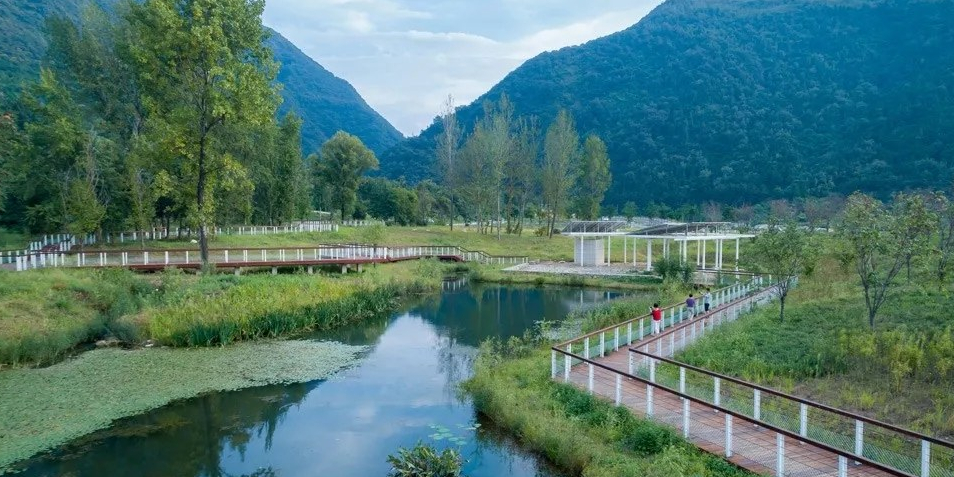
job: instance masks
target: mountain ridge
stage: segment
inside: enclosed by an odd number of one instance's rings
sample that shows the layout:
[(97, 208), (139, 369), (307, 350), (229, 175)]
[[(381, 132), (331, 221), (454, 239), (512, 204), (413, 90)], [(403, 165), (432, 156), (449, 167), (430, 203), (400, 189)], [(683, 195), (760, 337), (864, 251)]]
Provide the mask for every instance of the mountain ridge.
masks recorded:
[[(954, 147), (945, 132), (954, 128), (954, 38), (948, 19), (954, 17), (954, 2), (882, 0), (843, 0), (837, 1), (727, 0), (716, 5), (700, 0), (668, 0), (632, 27), (588, 43), (538, 55), (517, 68), (479, 99), (457, 111), (466, 129), (481, 112), (481, 103), (506, 93), (520, 115), (538, 115), (544, 128), (562, 107), (575, 115), (580, 133), (597, 133), (606, 140), (613, 163), (614, 184), (607, 197), (612, 204), (662, 202), (674, 205), (707, 201), (739, 203), (864, 190), (884, 197), (893, 191), (946, 185), (954, 174)], [(411, 183), (431, 175), (434, 141), (441, 128), (436, 123), (422, 133), (395, 146), (382, 157), (382, 173), (390, 177), (405, 176)]]

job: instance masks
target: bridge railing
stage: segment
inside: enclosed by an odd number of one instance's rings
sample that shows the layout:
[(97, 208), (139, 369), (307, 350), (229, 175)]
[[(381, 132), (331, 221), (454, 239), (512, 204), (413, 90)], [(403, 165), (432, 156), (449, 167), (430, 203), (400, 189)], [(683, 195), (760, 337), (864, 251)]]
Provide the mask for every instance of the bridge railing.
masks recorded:
[[(647, 313), (611, 326), (597, 330), (555, 345), (567, 355), (577, 354), (586, 358), (603, 357), (607, 354), (643, 340), (651, 334), (652, 321), (651, 314)], [(753, 277), (751, 280), (734, 284), (712, 292), (712, 309), (717, 309), (731, 303), (738, 302), (758, 291), (763, 290), (772, 285), (771, 277)], [(662, 331), (666, 333), (674, 329), (683, 327), (689, 324), (704, 323), (706, 319), (700, 313), (704, 307), (700, 296), (695, 309), (688, 309), (685, 304), (671, 305), (663, 309)], [(562, 366), (562, 372), (569, 374), (569, 369), (580, 363), (567, 357), (564, 363), (554, 363), (554, 375), (558, 367)]]
[[(341, 262), (346, 261), (362, 262), (389, 261), (432, 257), (455, 258), (465, 261), (494, 264), (525, 263), (528, 257), (508, 256), (495, 256), (479, 251), (470, 251), (457, 246), (378, 246), (362, 244), (340, 244), (302, 247), (240, 248), (209, 248), (209, 262), (221, 266), (237, 267), (243, 265), (253, 266), (267, 264), (275, 266), (285, 263)], [(35, 251), (12, 259), (15, 270), (20, 271), (36, 268), (57, 267), (101, 267), (156, 268), (182, 266), (194, 267), (202, 262), (199, 249), (184, 249), (151, 249), (145, 250), (103, 249)]]
[(630, 348), (630, 374), (670, 387), (707, 403), (729, 409), (762, 425), (777, 427), (850, 455), (856, 461), (866, 460), (891, 469), (895, 475), (909, 475), (925, 477), (954, 477), (954, 444), (940, 439), (759, 385), (676, 361), (653, 352), (654, 344)]
[[(779, 476), (828, 475), (842, 477), (853, 475), (879, 475), (858, 471), (864, 467), (879, 471), (884, 475), (907, 477), (918, 475), (926, 477), (945, 477), (949, 475), (935, 468), (929, 468), (927, 473), (913, 474), (876, 460), (866, 453), (860, 454), (818, 439), (815, 432), (802, 433), (770, 420), (756, 418), (725, 400), (719, 403), (713, 402), (711, 396), (701, 397), (695, 392), (680, 389), (661, 377), (658, 368), (649, 368), (654, 374), (647, 376), (628, 373), (577, 354), (554, 348), (554, 352), (568, 360), (580, 362), (585, 370), (566, 376), (565, 381), (581, 386), (590, 393), (610, 397), (617, 406), (625, 406), (655, 421), (663, 423), (681, 431), (683, 436), (710, 452), (730, 458), (736, 457), (749, 461), (747, 468)], [(768, 407), (763, 407), (763, 414), (769, 413)]]

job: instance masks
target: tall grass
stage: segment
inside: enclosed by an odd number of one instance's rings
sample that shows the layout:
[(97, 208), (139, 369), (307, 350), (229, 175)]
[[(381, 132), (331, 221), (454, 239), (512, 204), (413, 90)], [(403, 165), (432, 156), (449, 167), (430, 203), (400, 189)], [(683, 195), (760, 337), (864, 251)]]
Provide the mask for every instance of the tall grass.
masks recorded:
[(514, 339), (506, 343), (489, 342), (482, 345), (476, 364), (474, 377), (463, 385), (472, 396), (479, 410), (502, 427), (519, 436), (522, 442), (570, 474), (589, 477), (650, 476), (741, 476), (752, 475), (716, 457), (699, 450), (667, 427), (636, 417), (629, 411), (592, 396), (573, 387), (553, 382), (548, 375), (549, 353), (537, 343)]
[(626, 290), (656, 290), (661, 281), (658, 277), (652, 276), (634, 275), (630, 277), (590, 277), (574, 275), (544, 274), (533, 274), (514, 272), (505, 272), (494, 266), (475, 266), (470, 267), (469, 276), (470, 281), (503, 284), (531, 284), (539, 286), (548, 285), (553, 285), (573, 287), (583, 287)]
[(128, 272), (116, 270), (103, 271), (50, 269), (26, 273), (0, 272), (0, 365), (43, 365), (56, 361), (76, 346), (115, 333), (121, 333), (116, 324), (116, 318), (139, 309), (154, 291), (152, 284), (145, 279)]

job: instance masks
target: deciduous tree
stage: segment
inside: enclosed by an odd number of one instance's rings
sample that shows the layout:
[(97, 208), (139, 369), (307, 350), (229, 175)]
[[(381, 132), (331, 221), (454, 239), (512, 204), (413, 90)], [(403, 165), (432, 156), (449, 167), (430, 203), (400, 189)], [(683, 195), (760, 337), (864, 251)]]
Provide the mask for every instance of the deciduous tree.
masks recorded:
[(809, 274), (814, 267), (817, 257), (811, 242), (812, 236), (811, 232), (800, 229), (793, 220), (783, 224), (774, 219), (770, 224), (768, 230), (757, 237), (754, 242), (750, 253), (754, 270), (778, 278), (778, 283), (774, 290), (780, 301), (780, 321), (784, 321), (785, 303), (790, 291), (796, 280), (800, 275)]
[(561, 110), (547, 132), (544, 145), (544, 160), (542, 174), (542, 194), (545, 205), (549, 209), (548, 236), (552, 238), (556, 218), (564, 213), (567, 205), (568, 195), (574, 181), (580, 154), (579, 137), (572, 118), (566, 110)]
[(358, 138), (344, 132), (338, 132), (322, 146), (321, 153), (315, 168), (322, 182), (322, 186), (329, 190), (330, 206), (340, 211), (342, 221), (346, 218), (348, 212), (354, 205), (360, 178), (366, 171), (378, 169), (378, 161), (373, 152), (368, 149)]
[(590, 135), (584, 142), (582, 155), (578, 174), (577, 195), (577, 212), (580, 218), (586, 220), (595, 220), (599, 217), (601, 204), (612, 182), (612, 176), (610, 172), (610, 160), (605, 143), (597, 135)]

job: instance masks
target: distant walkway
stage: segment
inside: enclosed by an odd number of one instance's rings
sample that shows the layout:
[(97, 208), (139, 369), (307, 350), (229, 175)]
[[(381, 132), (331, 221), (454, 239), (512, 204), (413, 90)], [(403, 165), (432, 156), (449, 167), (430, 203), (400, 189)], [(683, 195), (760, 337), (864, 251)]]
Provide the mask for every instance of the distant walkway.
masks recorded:
[(771, 300), (775, 293), (759, 278), (715, 292), (714, 310), (693, 318), (681, 304), (666, 308), (665, 330), (657, 336), (648, 336), (649, 316), (644, 316), (553, 346), (551, 375), (553, 379), (573, 384), (630, 409), (637, 414), (668, 425), (700, 448), (756, 473), (780, 476), (855, 476), (954, 477), (954, 444), (851, 413), (674, 361), (670, 357), (722, 324), (736, 320), (744, 313)]
[[(347, 244), (343, 245), (321, 245), (304, 247), (250, 248), (209, 248), (209, 263), (217, 268), (232, 269), (239, 273), (242, 269), (271, 268), (274, 274), (280, 268), (306, 268), (313, 273), (313, 267), (340, 266), (343, 272), (353, 269), (360, 269), (365, 265), (433, 258), (446, 261), (471, 262), (490, 264), (511, 264), (526, 263), (528, 259), (522, 256), (494, 256), (481, 251), (470, 251), (457, 246), (403, 246), (393, 247)], [(199, 249), (99, 250), (82, 250), (62, 251), (53, 249), (32, 252), (28, 255), (15, 257), (13, 263), (4, 266), (9, 269), (22, 271), (39, 268), (124, 268), (140, 271), (156, 271), (168, 268), (197, 269), (203, 267)]]

